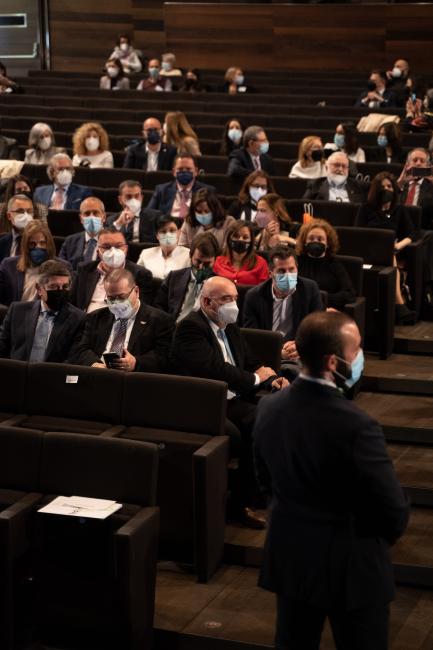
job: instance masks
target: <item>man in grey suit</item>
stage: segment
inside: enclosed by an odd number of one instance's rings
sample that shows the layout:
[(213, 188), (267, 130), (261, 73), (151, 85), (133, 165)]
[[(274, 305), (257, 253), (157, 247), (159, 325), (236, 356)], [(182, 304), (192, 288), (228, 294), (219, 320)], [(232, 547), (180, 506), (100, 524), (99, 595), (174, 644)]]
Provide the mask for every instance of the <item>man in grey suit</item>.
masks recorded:
[(75, 271), (80, 262), (87, 262), (97, 260), (97, 237), (99, 233), (103, 228), (106, 220), (105, 206), (101, 200), (95, 197), (88, 197), (80, 205), (80, 220), (84, 231), (67, 236), (63, 243), (59, 253), (59, 257), (69, 262)]

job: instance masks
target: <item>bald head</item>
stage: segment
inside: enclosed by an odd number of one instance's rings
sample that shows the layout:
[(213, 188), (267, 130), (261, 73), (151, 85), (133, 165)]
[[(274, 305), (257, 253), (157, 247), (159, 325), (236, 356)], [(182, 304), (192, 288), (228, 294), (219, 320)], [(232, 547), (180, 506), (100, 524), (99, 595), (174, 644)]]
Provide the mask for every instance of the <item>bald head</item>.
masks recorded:
[(201, 294), (200, 301), (201, 308), (208, 318), (220, 326), (226, 325), (220, 320), (219, 306), (230, 303), (236, 303), (238, 293), (235, 284), (230, 280), (226, 278), (218, 276), (214, 276), (205, 281)]
[(105, 207), (103, 203), (99, 198), (95, 197), (88, 197), (81, 202), (80, 207), (80, 215), (87, 216), (99, 216), (104, 215), (105, 220)]
[(202, 291), (202, 296), (206, 296), (217, 297), (222, 294), (222, 295), (227, 294), (234, 296), (234, 299), (237, 299), (237, 292), (235, 284), (230, 280), (226, 278), (219, 276), (214, 276), (205, 281)]

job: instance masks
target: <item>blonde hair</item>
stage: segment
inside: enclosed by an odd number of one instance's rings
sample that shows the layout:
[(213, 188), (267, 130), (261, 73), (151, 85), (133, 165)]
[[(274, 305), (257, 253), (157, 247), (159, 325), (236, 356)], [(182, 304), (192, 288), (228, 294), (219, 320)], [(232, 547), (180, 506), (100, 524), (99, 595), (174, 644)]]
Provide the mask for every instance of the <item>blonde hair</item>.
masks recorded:
[(304, 137), (299, 146), (298, 153), (298, 162), (302, 168), (308, 166), (309, 162), (307, 158), (307, 152), (313, 145), (317, 140), (321, 140), (320, 136), (311, 135)]
[(98, 123), (85, 123), (76, 129), (73, 136), (73, 151), (75, 155), (83, 156), (87, 154), (87, 150), (85, 146), (85, 140), (90, 131), (96, 131), (100, 140), (99, 148), (101, 151), (105, 151), (109, 150), (109, 138), (105, 129)]
[(181, 148), (184, 138), (189, 137), (193, 138), (198, 142), (198, 137), (192, 128), (183, 112), (179, 111), (168, 112), (165, 117), (166, 131), (165, 138), (165, 142), (170, 145), (176, 146), (177, 148)]
[(226, 82), (233, 82), (234, 79), (236, 75), (237, 70), (240, 68), (236, 67), (232, 67), (234, 66), (230, 67), (226, 70), (224, 78)]

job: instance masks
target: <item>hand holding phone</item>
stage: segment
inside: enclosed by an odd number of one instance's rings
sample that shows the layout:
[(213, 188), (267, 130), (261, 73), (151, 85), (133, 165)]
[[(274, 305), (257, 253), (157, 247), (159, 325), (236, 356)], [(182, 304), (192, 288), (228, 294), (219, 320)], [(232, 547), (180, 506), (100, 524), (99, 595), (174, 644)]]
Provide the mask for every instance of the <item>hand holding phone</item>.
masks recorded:
[(102, 355), (107, 368), (113, 368), (113, 361), (114, 361), (120, 358), (118, 353), (112, 352), (107, 352)]

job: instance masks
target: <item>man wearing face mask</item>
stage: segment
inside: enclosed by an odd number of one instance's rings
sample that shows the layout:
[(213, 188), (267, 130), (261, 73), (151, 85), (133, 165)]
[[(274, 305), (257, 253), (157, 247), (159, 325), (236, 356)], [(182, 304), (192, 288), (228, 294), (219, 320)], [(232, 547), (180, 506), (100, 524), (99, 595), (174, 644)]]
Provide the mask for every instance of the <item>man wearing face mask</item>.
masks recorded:
[(411, 92), (415, 84), (414, 80), (410, 75), (409, 64), (407, 60), (399, 59), (395, 61), (392, 69), (386, 72), (388, 83), (388, 88), (393, 91), (395, 98), (395, 106), (400, 107), (404, 107), (409, 93)]
[(361, 203), (365, 201), (365, 191), (359, 182), (349, 177), (349, 160), (346, 154), (342, 152), (335, 152), (326, 160), (326, 179), (318, 179), (308, 182), (303, 198), (313, 200), (337, 201), (342, 202)]
[(73, 343), (75, 339), (81, 333), (84, 323), (85, 313), (70, 304), (69, 299), (69, 292), (71, 284), (71, 275), (67, 266), (55, 260), (50, 260), (40, 265), (37, 286), (38, 297), (35, 301), (21, 302), (13, 302), (10, 306), (0, 329), (0, 357), (33, 362), (45, 361), (63, 363), (73, 355)]
[(119, 186), (119, 191), (118, 202), (122, 208), (121, 212), (114, 214), (110, 214), (107, 219), (108, 225), (115, 227), (118, 231), (122, 232), (128, 242), (152, 242), (157, 243), (155, 227), (156, 221), (161, 215), (161, 211), (143, 207), (143, 192), (142, 187), (138, 181), (132, 180), (125, 180)]
[(345, 314), (338, 312), (323, 312), (308, 315), (298, 330), (296, 341), (302, 365), (302, 372), (289, 389), (260, 402), (253, 434), (257, 476), (264, 492), (272, 496), (270, 520), (259, 584), (277, 595), (276, 648), (319, 648), (325, 619), (329, 617), (337, 650), (384, 650), (388, 648), (389, 605), (395, 590), (389, 547), (403, 534), (408, 521), (409, 507), (394, 471), (379, 424), (342, 396), (337, 386), (358, 381), (363, 369), (361, 338), (356, 324)]
[(250, 126), (245, 131), (243, 135), (243, 146), (231, 152), (229, 156), (227, 175), (236, 178), (244, 178), (254, 171), (261, 170), (267, 172), (270, 176), (275, 175), (275, 170), (273, 160), (268, 154), (269, 146), (269, 142), (263, 127), (259, 126)]
[(246, 293), (243, 311), (243, 327), (276, 331), (282, 333), (284, 340), (281, 355), (286, 376), (293, 378), (298, 372), (297, 364), (299, 357), (295, 341), (296, 334), (299, 326), (305, 317), (312, 312), (324, 310), (319, 288), (315, 282), (306, 278), (299, 277), (296, 254), (294, 248), (276, 247), (269, 252), (269, 261), (270, 279), (251, 289)]
[(198, 173), (198, 167), (195, 158), (188, 154), (176, 155), (172, 172), (175, 180), (167, 183), (157, 185), (147, 207), (161, 211), (162, 213), (184, 219), (188, 213), (191, 202), (192, 194), (201, 189), (206, 189), (212, 192), (216, 192), (214, 187), (196, 180)]
[(200, 310), (192, 312), (177, 324), (173, 341), (172, 358), (182, 373), (188, 375), (224, 381), (228, 384), (227, 403), (227, 417), (237, 427), (241, 434), (240, 467), (241, 483), (236, 495), (236, 510), (245, 524), (257, 528), (264, 528), (265, 521), (250, 506), (255, 490), (255, 483), (251, 451), (251, 433), (257, 408), (252, 397), (259, 388), (272, 388), (278, 390), (288, 385), (287, 379), (277, 377), (274, 369), (261, 365), (260, 360), (253, 357), (236, 322), (238, 315), (236, 284), (226, 278), (216, 276), (206, 280), (200, 299)]
[(0, 261), (7, 257), (19, 255), (21, 251), (21, 241), (23, 230), (34, 218), (34, 207), (32, 201), (24, 195), (18, 194), (11, 198), (8, 203), (6, 217), (11, 226), (10, 232), (3, 234), (0, 238)]
[(83, 262), (78, 265), (72, 288), (71, 302), (81, 309), (89, 313), (106, 306), (105, 300), (106, 296), (104, 283), (107, 276), (116, 269), (126, 269), (132, 274), (139, 291), (140, 298), (144, 304), (150, 302), (152, 295), (152, 275), (150, 271), (126, 259), (128, 248), (124, 235), (113, 227), (106, 227), (99, 232), (97, 246), (97, 259), (93, 261)]
[(73, 183), (74, 170), (71, 159), (67, 154), (60, 153), (53, 156), (47, 167), (47, 174), (53, 184), (49, 185), (44, 185), (37, 188), (34, 193), (34, 202), (44, 204), (51, 209), (60, 210), (78, 210), (81, 203), (84, 199), (92, 195), (91, 190), (84, 186)]
[(93, 261), (97, 259), (97, 246), (98, 234), (103, 228), (106, 220), (105, 207), (101, 200), (95, 197), (89, 197), (82, 202), (80, 206), (80, 220), (83, 227), (83, 232), (73, 234), (68, 236), (63, 243), (59, 253), (59, 257), (69, 262), (75, 271), (79, 263)]
[(387, 78), (386, 73), (376, 69), (371, 71), (369, 79), (367, 83), (367, 87), (366, 91), (362, 92), (354, 105), (360, 107), (366, 106), (371, 109), (375, 108), (392, 107), (396, 106), (396, 99), (394, 94), (390, 88), (387, 88)]
[(187, 315), (197, 306), (205, 280), (214, 275), (212, 269), (219, 251), (218, 243), (212, 234), (203, 233), (195, 237), (190, 248), (190, 258), (191, 262), (189, 267), (182, 269), (171, 271), (164, 280), (154, 300), (154, 306), (170, 314), (178, 322)]
[(143, 141), (136, 142), (127, 148), (123, 167), (130, 169), (142, 169), (146, 171), (168, 171), (172, 169), (175, 157), (177, 152), (175, 147), (162, 142), (162, 127), (160, 121), (153, 117), (149, 117), (143, 123)]
[(160, 75), (161, 67), (159, 59), (151, 59), (148, 64), (148, 77), (141, 80), (137, 86), (137, 91), (148, 92), (156, 92), (169, 91), (169, 80)]

